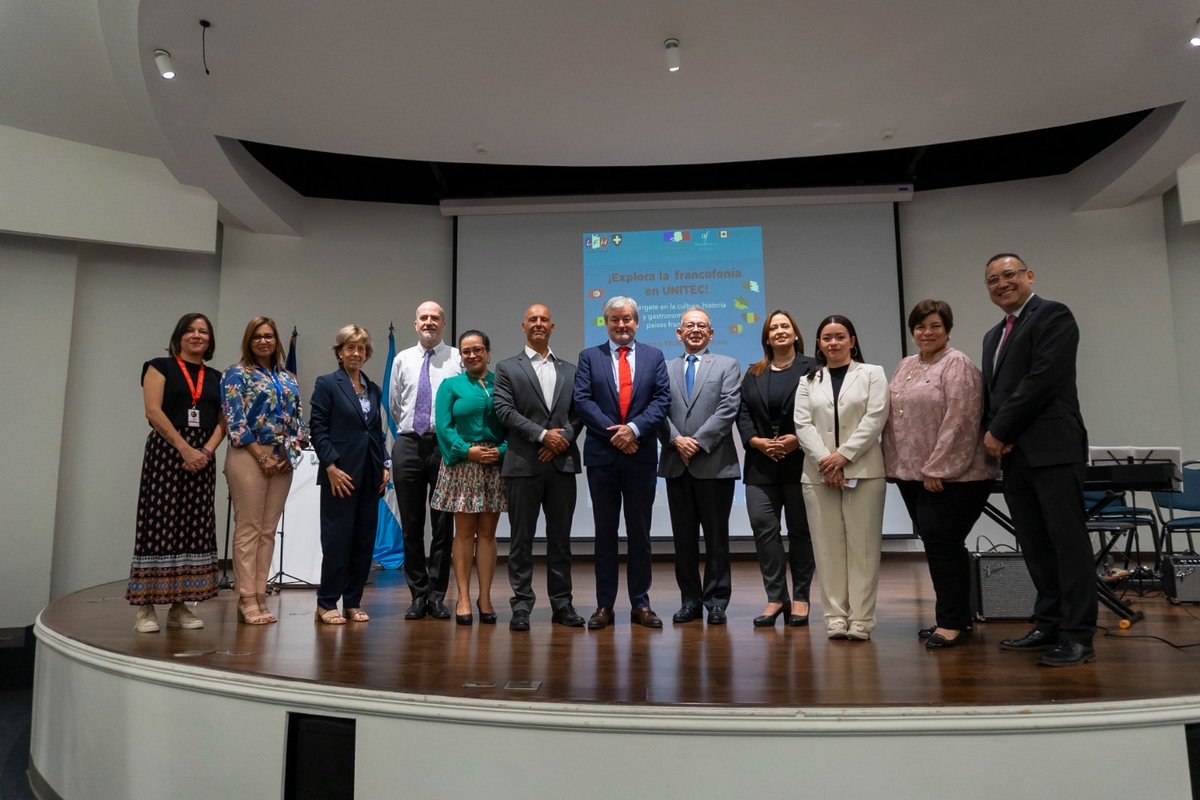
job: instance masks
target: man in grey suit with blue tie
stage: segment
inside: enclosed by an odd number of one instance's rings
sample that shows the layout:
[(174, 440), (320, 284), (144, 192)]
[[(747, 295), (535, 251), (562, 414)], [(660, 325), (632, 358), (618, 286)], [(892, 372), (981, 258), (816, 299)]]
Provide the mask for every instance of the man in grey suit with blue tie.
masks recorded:
[(552, 622), (571, 627), (582, 627), (585, 621), (573, 608), (570, 537), (576, 501), (576, 476), (581, 470), (580, 454), (575, 441), (582, 429), (573, 400), (575, 365), (559, 358), (550, 350), (549, 341), (554, 325), (547, 306), (535, 303), (526, 310), (522, 322), (527, 344), (521, 353), (500, 362), (496, 369), (494, 402), (497, 418), (509, 430), (508, 447), (501, 474), (505, 479), (511, 540), (507, 566), (512, 589), (510, 630), (528, 632), (535, 596), (532, 587), (532, 545), (540, 510), (545, 513), (547, 548), (547, 588), (552, 609)]
[[(675, 553), (675, 572), (683, 603), (672, 619), (676, 624), (701, 619), (706, 608), (710, 625), (724, 625), (731, 591), (729, 544), (729, 522), (735, 483), (740, 471), (732, 429), (740, 404), (740, 369), (735, 359), (707, 351), (714, 334), (709, 315), (698, 307), (685, 311), (676, 332), (685, 352), (667, 364), (672, 399), (667, 419), (659, 434), (663, 447), (658, 473), (666, 482)], [(699, 570), (699, 539), (703, 530), (706, 555), (702, 585)]]

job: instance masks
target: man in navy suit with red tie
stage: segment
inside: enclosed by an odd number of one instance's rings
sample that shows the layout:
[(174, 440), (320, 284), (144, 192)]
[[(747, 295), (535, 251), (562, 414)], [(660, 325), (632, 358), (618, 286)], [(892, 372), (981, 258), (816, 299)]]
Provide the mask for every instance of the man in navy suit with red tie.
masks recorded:
[(634, 342), (639, 322), (637, 302), (630, 298), (617, 296), (607, 300), (602, 311), (610, 341), (581, 351), (574, 384), (576, 410), (586, 427), (583, 458), (592, 502), (595, 531), (595, 567), (598, 608), (588, 621), (588, 629), (603, 629), (614, 621), (613, 607), (618, 587), (618, 527), (623, 504), (627, 543), (627, 588), (632, 608), (631, 621), (649, 628), (662, 628), (661, 619), (651, 610), (648, 594), (651, 583), (650, 529), (656, 488), (657, 456), (656, 435), (670, 408), (670, 387), (664, 356), (658, 348)]
[(1076, 355), (1080, 332), (1071, 311), (1064, 305), (1033, 293), (1034, 273), (1018, 255), (1003, 252), (988, 260), (984, 277), (991, 301), (1005, 312), (1006, 318), (985, 334), (983, 345), (983, 373), (985, 386), (984, 445), (990, 455), (1002, 459), (1004, 494), (1019, 544), (1037, 593), (1034, 611), (1035, 628), (1020, 638), (1001, 640), (1001, 649), (1019, 651), (1046, 651), (1039, 663), (1050, 666), (1073, 666), (1094, 660), (1092, 642), (1097, 620), (1096, 576), (1082, 499), (1087, 453), (1087, 434), (1080, 411), (1076, 380)]

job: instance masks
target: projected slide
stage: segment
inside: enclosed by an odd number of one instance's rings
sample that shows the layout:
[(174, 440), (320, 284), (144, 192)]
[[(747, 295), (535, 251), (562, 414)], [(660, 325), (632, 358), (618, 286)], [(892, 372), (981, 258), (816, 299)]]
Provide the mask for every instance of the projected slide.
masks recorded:
[(761, 358), (761, 326), (765, 310), (761, 226), (670, 230), (586, 232), (582, 235), (584, 347), (593, 346), (608, 340), (601, 309), (612, 296), (628, 296), (638, 301), (640, 321), (636, 341), (661, 348), (669, 358), (681, 349), (675, 333), (681, 313), (694, 305), (709, 312), (715, 332), (711, 350), (737, 359), (743, 366)]

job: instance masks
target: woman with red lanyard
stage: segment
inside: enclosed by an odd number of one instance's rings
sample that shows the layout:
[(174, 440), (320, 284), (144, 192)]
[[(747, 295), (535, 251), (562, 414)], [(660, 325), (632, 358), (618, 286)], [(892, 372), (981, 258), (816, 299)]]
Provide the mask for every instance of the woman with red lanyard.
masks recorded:
[(213, 325), (203, 313), (188, 313), (178, 320), (167, 350), (169, 356), (146, 361), (141, 369), (145, 416), (152, 429), (146, 441), (139, 491), (134, 553), (126, 597), (138, 609), (134, 628), (139, 632), (152, 633), (160, 630), (153, 604), (170, 604), (166, 626), (190, 629), (202, 628), (204, 623), (184, 604), (214, 597), (219, 587), (214, 505), (215, 475), (214, 453), (225, 433), (220, 400), (220, 372), (204, 365), (214, 352)]
[(285, 355), (274, 320), (261, 316), (250, 320), (243, 335), (241, 360), (227, 369), (221, 381), (224, 411), (231, 445), (226, 455), (225, 470), (234, 512), (233, 562), (238, 601), (238, 620), (250, 624), (269, 624), (278, 619), (266, 606), (266, 589), (274, 548), (276, 530), (291, 484), (293, 468), (298, 465), (307, 434), (302, 417), (301, 397), (294, 377), (284, 369)]

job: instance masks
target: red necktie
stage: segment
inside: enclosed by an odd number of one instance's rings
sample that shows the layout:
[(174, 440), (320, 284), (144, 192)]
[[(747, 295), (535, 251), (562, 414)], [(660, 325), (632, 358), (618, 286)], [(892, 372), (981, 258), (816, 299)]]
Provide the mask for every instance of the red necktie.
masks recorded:
[(630, 348), (626, 346), (618, 347), (619, 364), (618, 362), (619, 390), (618, 400), (621, 422), (625, 422), (632, 399), (632, 372), (627, 358)]

